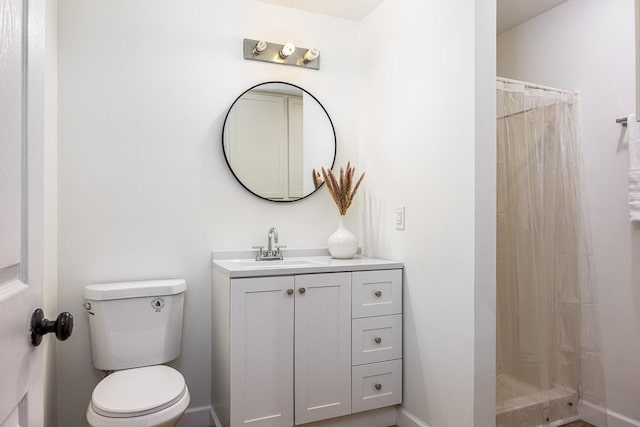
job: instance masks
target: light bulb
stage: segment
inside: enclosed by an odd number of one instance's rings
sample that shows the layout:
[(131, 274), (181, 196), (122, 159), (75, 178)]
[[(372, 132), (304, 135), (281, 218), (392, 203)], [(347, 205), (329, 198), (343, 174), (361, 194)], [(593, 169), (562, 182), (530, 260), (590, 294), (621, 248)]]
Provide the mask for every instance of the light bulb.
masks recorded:
[(296, 49), (295, 45), (291, 42), (287, 42), (282, 48), (279, 53), (280, 57), (284, 59), (291, 55), (295, 50)]
[(304, 64), (312, 61), (318, 58), (320, 53), (318, 49), (312, 48), (307, 50), (303, 57)]
[(267, 47), (267, 43), (266, 42), (261, 40), (256, 43), (253, 49), (253, 53), (257, 55), (258, 55), (264, 51)]

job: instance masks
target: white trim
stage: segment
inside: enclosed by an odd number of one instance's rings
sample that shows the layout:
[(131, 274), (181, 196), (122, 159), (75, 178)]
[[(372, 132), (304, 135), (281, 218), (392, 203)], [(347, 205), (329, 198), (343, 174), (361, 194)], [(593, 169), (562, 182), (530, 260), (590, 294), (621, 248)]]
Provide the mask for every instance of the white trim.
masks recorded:
[(597, 426), (606, 425), (606, 410), (601, 407), (585, 401), (581, 399), (579, 403), (578, 410), (579, 414), (584, 421), (588, 422)]
[(430, 426), (420, 419), (415, 415), (402, 407), (397, 408), (397, 421), (396, 423), (398, 427), (428, 427)]
[[(636, 70), (640, 70), (640, 1), (636, 0), (635, 3), (635, 58)], [(636, 113), (637, 117), (640, 116), (640, 72), (636, 72)]]
[(219, 424), (214, 424), (212, 417), (212, 410), (210, 406), (203, 406), (205, 407), (188, 408), (176, 427), (204, 427), (219, 426)]
[(537, 427), (556, 427), (563, 426), (566, 424), (576, 421), (580, 420), (580, 416), (577, 415), (575, 416), (561, 419), (553, 422), (549, 424), (544, 424)]
[[(402, 407), (398, 407), (397, 412), (397, 421), (396, 423), (398, 427), (428, 427), (430, 426), (415, 415)], [(575, 416), (573, 417), (565, 418), (540, 427), (558, 427), (580, 419), (580, 416)], [(640, 425), (630, 424), (628, 425), (610, 425), (607, 427), (640, 427)]]
[[(46, 0), (29, 0), (26, 4), (27, 22), (27, 41), (25, 53), (26, 65), (25, 71), (26, 103), (25, 117), (26, 145), (25, 149), (27, 170), (25, 186), (26, 230), (25, 257), (20, 265), (26, 272), (23, 277), (30, 290), (33, 308), (43, 306), (45, 248), (45, 214), (44, 210), (45, 198), (45, 151), (44, 147), (45, 139), (44, 131), (45, 111), (45, 64)], [(45, 394), (44, 349), (36, 352), (31, 357), (29, 378), (29, 390), (26, 397), (25, 424), (34, 425), (44, 425)]]
[(210, 417), (211, 421), (212, 419), (211, 426), (216, 427), (222, 427), (221, 423), (218, 418), (213, 407), (209, 407)]
[(629, 418), (616, 412), (591, 403), (586, 401), (581, 400), (579, 404), (579, 413), (583, 420), (598, 426), (619, 427), (640, 427), (640, 421)]

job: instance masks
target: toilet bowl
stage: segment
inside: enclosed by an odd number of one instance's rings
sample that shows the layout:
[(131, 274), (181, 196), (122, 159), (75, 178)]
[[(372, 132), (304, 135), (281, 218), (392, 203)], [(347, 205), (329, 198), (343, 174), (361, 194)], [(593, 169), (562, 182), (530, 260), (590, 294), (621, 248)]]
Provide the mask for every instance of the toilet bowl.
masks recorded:
[(93, 427), (175, 427), (190, 403), (190, 395), (182, 373), (164, 364), (180, 356), (184, 297), (186, 282), (181, 279), (159, 280), (98, 284), (85, 287), (85, 305), (89, 319), (93, 363), (95, 367), (109, 373), (94, 389), (86, 414), (87, 421)]
[(93, 391), (92, 398), (86, 413), (87, 420), (92, 427), (174, 427), (188, 407), (190, 400), (190, 395), (182, 375), (175, 369), (162, 365), (139, 368), (134, 368), (116, 372), (108, 376), (99, 383)]

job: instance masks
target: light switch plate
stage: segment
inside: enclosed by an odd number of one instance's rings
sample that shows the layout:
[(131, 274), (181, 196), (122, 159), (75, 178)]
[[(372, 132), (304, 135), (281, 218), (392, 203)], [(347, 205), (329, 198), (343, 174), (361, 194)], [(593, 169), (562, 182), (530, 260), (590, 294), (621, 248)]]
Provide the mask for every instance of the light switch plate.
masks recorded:
[(396, 206), (395, 209), (395, 229), (398, 230), (404, 230), (405, 228), (405, 206)]

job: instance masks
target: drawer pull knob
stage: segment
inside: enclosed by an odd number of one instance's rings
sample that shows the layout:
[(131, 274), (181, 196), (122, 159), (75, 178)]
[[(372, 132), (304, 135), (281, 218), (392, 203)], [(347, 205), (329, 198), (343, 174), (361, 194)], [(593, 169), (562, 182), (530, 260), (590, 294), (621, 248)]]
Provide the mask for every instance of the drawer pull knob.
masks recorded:
[(378, 384), (374, 384), (376, 385), (374, 386), (377, 391), (380, 391), (382, 389), (382, 385), (380, 383), (376, 383)]
[(304, 294), (306, 291), (307, 290), (303, 287), (304, 288), (300, 288), (299, 291), (300, 294)]
[(379, 298), (382, 296), (382, 291), (378, 290), (375, 292), (375, 296)]
[(289, 295), (289, 296), (293, 294), (294, 292), (294, 290), (292, 289), (288, 289), (287, 291), (287, 295)]
[(376, 337), (374, 340), (376, 344), (380, 344), (382, 342), (382, 338), (380, 337)]

